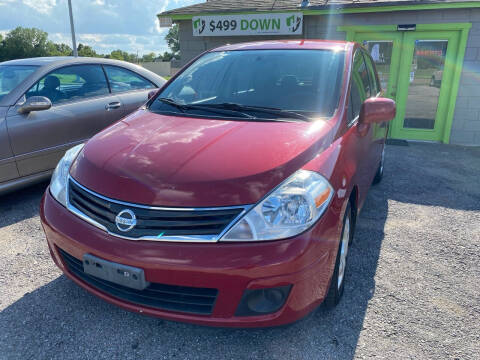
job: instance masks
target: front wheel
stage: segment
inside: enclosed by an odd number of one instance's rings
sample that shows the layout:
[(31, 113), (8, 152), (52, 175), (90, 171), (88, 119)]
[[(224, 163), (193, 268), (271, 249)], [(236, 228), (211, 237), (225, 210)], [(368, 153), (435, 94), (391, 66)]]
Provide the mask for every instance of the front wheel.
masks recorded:
[(324, 304), (327, 309), (330, 309), (336, 306), (339, 302), (343, 294), (344, 287), (345, 273), (347, 262), (347, 257), (350, 243), (353, 237), (353, 232), (351, 208), (350, 203), (349, 203), (345, 212), (342, 233), (337, 254), (335, 266), (331, 281), (329, 290), (325, 299)]

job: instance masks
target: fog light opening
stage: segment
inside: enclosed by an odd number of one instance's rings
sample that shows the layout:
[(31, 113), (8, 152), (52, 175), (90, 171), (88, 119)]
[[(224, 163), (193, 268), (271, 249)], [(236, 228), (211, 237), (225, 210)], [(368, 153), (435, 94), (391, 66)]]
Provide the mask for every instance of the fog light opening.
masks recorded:
[(287, 298), (291, 288), (291, 285), (281, 287), (258, 289), (247, 289), (244, 293), (236, 313), (237, 316), (243, 316), (267, 314), (278, 311), (284, 304)]

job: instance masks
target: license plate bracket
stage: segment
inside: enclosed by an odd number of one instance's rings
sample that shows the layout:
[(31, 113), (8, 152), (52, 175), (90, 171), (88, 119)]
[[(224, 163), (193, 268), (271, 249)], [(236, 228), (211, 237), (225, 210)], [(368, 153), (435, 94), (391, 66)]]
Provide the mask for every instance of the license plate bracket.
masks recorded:
[(86, 253), (83, 257), (83, 268), (85, 273), (101, 279), (115, 283), (120, 285), (139, 290), (143, 290), (151, 284), (145, 280), (144, 270), (139, 268), (108, 261)]

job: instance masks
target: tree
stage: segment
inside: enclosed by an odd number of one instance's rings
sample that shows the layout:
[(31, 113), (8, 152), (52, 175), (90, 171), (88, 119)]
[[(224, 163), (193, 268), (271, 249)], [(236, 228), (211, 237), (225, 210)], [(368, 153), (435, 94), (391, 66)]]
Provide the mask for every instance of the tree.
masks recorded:
[(137, 61), (137, 55), (132, 53), (128, 53), (119, 49), (117, 50), (112, 51), (108, 57), (113, 59), (131, 62), (133, 63)]
[(71, 56), (73, 52), (71, 48), (66, 44), (63, 43), (59, 44), (55, 43), (51, 41), (48, 41), (47, 46), (48, 52), (48, 56)]
[(47, 41), (48, 34), (40, 29), (34, 28), (26, 28), (18, 27), (8, 33), (2, 43), (2, 50), (1, 52), (2, 60), (25, 58), (47, 56), (48, 54), (48, 39)]
[(179, 58), (180, 47), (179, 36), (179, 29), (178, 24), (174, 24), (169, 30), (165, 38), (166, 41), (168, 46), (172, 53), (173, 57), (178, 58)]
[(101, 55), (98, 55), (92, 47), (80, 43), (77, 48), (78, 56), (87, 57), (101, 57)]
[(118, 60), (125, 60), (125, 54), (128, 58), (128, 54), (125, 52), (121, 50), (115, 50), (110, 53), (110, 58)]
[(144, 55), (143, 54), (142, 61), (143, 62), (153, 62), (155, 60), (156, 56), (156, 54), (152, 52), (151, 53)]
[(162, 61), (168, 62), (172, 60), (174, 58), (175, 58), (174, 54), (173, 54), (169, 52), (165, 51), (163, 55), (161, 55)]

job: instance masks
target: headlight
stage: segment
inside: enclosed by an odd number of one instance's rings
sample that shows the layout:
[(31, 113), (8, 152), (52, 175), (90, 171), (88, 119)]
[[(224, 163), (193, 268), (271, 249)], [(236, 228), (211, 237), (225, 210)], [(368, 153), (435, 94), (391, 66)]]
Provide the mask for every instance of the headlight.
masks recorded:
[(68, 176), (70, 167), (80, 151), (83, 149), (84, 144), (80, 144), (68, 150), (59, 162), (56, 167), (51, 179), (50, 187), (50, 191), (53, 197), (59, 202), (66, 207), (66, 189)]
[(299, 170), (253, 208), (222, 237), (219, 241), (256, 241), (282, 239), (294, 236), (306, 230), (317, 221), (327, 208), (334, 193), (333, 188), (326, 179), (317, 173), (311, 171)]

